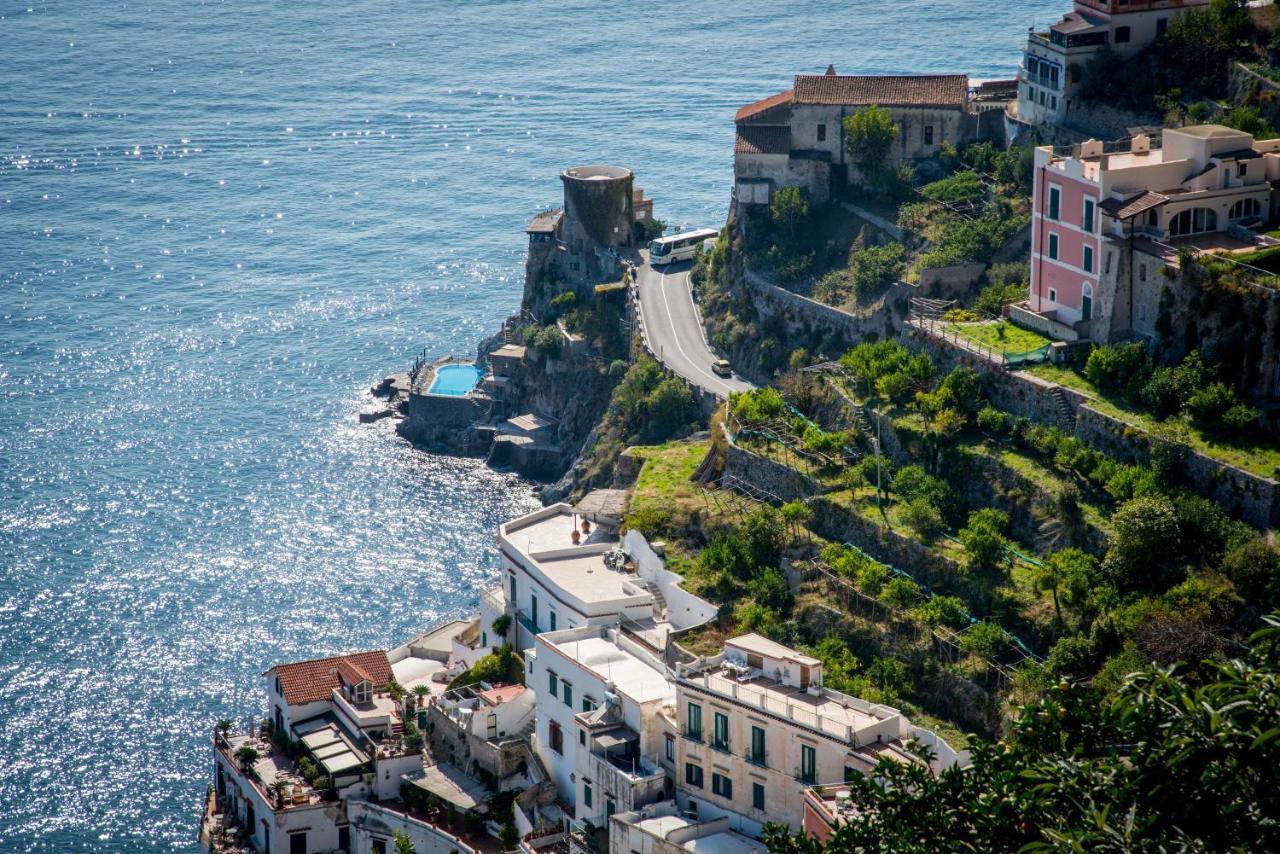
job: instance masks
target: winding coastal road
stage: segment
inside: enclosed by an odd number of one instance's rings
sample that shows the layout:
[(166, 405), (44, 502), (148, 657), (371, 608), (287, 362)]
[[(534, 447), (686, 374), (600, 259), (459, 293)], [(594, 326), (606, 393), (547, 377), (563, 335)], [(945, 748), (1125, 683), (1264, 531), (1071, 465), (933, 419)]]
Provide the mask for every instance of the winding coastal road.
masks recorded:
[(719, 357), (710, 348), (691, 294), (689, 275), (692, 263), (685, 262), (657, 268), (650, 266), (645, 257), (643, 266), (637, 267), (637, 290), (645, 334), (652, 350), (664, 364), (675, 373), (702, 389), (725, 399), (732, 392), (751, 390), (754, 385), (735, 376), (729, 378), (717, 376), (710, 368)]

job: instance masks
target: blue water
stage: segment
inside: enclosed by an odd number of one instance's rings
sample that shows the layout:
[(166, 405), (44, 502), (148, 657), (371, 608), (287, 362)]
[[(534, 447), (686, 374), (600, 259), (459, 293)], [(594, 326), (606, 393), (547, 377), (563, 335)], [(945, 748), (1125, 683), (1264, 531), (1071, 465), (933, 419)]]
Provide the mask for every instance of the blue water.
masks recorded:
[(434, 378), (428, 390), (430, 394), (453, 396), (462, 396), (474, 389), (483, 373), (473, 365), (450, 364), (442, 366), (436, 369)]
[(730, 190), (733, 109), (788, 86), (793, 71), (967, 71), (980, 77), (1009, 74), (1027, 25), (1047, 22), (1065, 0), (975, 4), (958, 0), (865, 0), (855, 3), (701, 2), (403, 2), (295, 3), (0, 0), (0, 613), (0, 851), (132, 851), (191, 848), (210, 764), (205, 734), (222, 716), (244, 721), (262, 712), (260, 673), (274, 661), (394, 644), (440, 617), (466, 610), (493, 565), (493, 526), (534, 503), (526, 490), (474, 463), (423, 455), (396, 439), (389, 424), (356, 425), (365, 387), (418, 353), (466, 352), (518, 305), (526, 224), (535, 209), (558, 202), (560, 169), (589, 161), (632, 166), (664, 219), (692, 227), (722, 222)]

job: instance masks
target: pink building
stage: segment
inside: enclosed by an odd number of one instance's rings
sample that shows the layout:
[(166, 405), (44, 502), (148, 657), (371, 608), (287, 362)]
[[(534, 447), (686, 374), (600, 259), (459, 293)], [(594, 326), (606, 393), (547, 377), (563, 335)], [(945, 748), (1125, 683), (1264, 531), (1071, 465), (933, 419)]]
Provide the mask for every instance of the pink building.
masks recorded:
[(1155, 275), (1176, 244), (1223, 246), (1233, 240), (1225, 231), (1250, 241), (1253, 236), (1239, 227), (1269, 221), (1278, 207), (1272, 182), (1280, 179), (1280, 140), (1256, 141), (1247, 133), (1214, 124), (1163, 131), (1162, 145), (1141, 134), (1119, 145), (1088, 141), (1064, 153), (1046, 146), (1036, 149), (1033, 194), (1031, 281), (1028, 305), (1014, 310), (1018, 319), (1066, 340), (1089, 338), (1100, 341), (1127, 334), (1152, 335), (1160, 287)]

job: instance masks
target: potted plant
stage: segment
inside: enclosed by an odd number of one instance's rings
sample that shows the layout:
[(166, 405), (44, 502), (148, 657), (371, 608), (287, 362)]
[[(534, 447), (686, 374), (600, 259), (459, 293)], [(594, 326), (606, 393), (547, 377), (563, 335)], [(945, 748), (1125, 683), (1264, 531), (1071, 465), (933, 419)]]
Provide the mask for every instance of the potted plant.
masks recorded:
[(421, 709), (424, 706), (426, 697), (431, 695), (431, 691), (430, 686), (422, 685), (421, 684), (414, 687), (413, 692), (416, 696), (416, 702), (417, 708)]
[(235, 751), (234, 755), (237, 761), (240, 763), (243, 770), (248, 771), (252, 768), (253, 764), (257, 762), (261, 755), (257, 749), (249, 745), (243, 745)]

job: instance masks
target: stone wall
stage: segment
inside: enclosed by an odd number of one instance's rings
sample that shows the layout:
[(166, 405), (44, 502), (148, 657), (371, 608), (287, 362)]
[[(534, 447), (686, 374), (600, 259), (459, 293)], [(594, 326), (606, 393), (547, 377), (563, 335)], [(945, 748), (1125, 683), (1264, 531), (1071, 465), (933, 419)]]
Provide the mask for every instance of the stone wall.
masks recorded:
[(918, 286), (922, 295), (930, 298), (943, 299), (954, 299), (968, 294), (972, 288), (986, 272), (986, 264), (978, 262), (958, 264), (938, 267), (920, 269)]
[(821, 486), (812, 478), (790, 467), (758, 455), (732, 442), (727, 445), (723, 477), (735, 477), (775, 496), (783, 503), (819, 494)]
[(439, 444), (448, 445), (451, 450), (477, 452), (482, 451), (485, 445), (467, 437), (472, 430), (471, 425), (483, 415), (480, 405), (468, 396), (451, 397), (436, 395), (422, 395), (410, 393), (407, 403), (407, 416), (398, 426), (398, 431), (413, 442), (429, 445)]
[(875, 559), (909, 573), (919, 582), (930, 586), (943, 578), (952, 577), (958, 568), (954, 562), (934, 553), (917, 540), (897, 533), (825, 497), (819, 497), (809, 503), (813, 513), (812, 525), (815, 533), (828, 540), (856, 545)]

